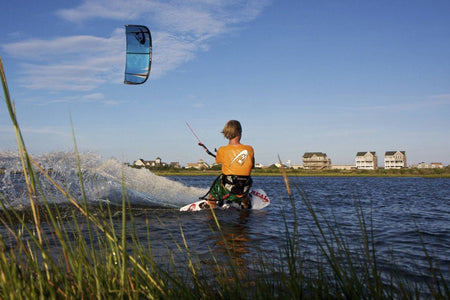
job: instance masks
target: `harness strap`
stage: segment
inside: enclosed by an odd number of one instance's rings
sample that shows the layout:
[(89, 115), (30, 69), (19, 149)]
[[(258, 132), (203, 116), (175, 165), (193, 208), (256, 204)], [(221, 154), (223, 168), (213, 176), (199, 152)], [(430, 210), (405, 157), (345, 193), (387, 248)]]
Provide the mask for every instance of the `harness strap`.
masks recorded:
[(252, 179), (250, 176), (232, 175), (224, 175), (223, 174), (221, 183), (225, 188), (227, 190), (234, 194), (239, 195), (246, 194), (250, 189), (252, 185)]

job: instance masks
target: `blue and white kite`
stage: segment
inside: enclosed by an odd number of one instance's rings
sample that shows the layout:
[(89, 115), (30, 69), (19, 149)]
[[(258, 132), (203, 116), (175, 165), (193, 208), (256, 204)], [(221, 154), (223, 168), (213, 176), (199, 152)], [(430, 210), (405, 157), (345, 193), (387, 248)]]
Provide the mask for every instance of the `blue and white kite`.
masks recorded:
[(149, 76), (152, 57), (152, 43), (150, 30), (146, 26), (140, 25), (125, 25), (126, 31), (126, 60), (125, 77), (124, 84), (141, 84), (145, 82)]

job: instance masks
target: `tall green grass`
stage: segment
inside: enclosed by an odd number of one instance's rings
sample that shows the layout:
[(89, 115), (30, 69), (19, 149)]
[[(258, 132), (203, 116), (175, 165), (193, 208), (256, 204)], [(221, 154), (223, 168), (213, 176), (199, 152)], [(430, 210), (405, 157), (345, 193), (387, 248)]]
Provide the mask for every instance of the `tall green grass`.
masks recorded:
[[(167, 261), (163, 264), (154, 258), (151, 243), (151, 230), (148, 226), (146, 240), (136, 234), (134, 216), (129, 203), (124, 181), (123, 186), (122, 205), (119, 209), (120, 219), (115, 208), (99, 203), (96, 214), (92, 214), (84, 192), (82, 171), (78, 169), (82, 199), (75, 199), (35, 162), (27, 151), (16, 116), (14, 105), (10, 98), (2, 63), (0, 58), (1, 77), (6, 103), (16, 135), (31, 208), (31, 218), (24, 218), (22, 212), (9, 208), (8, 199), (0, 194), (1, 205), (0, 224), (6, 233), (0, 236), (0, 299), (218, 299), (294, 299), (329, 298), (364, 299), (419, 298), (423, 296), (438, 299), (450, 299), (450, 294), (446, 280), (424, 246), (424, 252), (429, 259), (429, 270), (424, 271), (430, 280), (421, 285), (411, 282), (394, 272), (387, 274), (379, 269), (371, 223), (355, 200), (355, 211), (360, 229), (360, 245), (355, 250), (332, 220), (325, 220), (318, 214), (300, 187), (295, 187), (301, 199), (294, 199), (286, 173), (282, 169), (292, 210), (284, 210), (284, 246), (275, 254), (262, 253), (251, 261), (252, 272), (235, 257), (238, 250), (222, 230), (220, 221), (212, 209), (213, 225), (210, 229), (222, 238), (226, 251), (219, 256), (211, 251), (210, 258), (211, 264), (205, 264), (184, 235), (184, 229), (180, 223), (181, 243), (172, 238), (185, 264), (180, 268), (180, 258), (167, 249)], [(311, 264), (300, 240), (299, 221), (295, 213), (295, 203), (299, 200), (303, 201), (312, 218), (310, 230), (314, 235), (317, 252), (316, 262)], [(71, 204), (70, 217), (53, 203), (36, 176), (39, 171)], [(76, 150), (74, 159), (79, 160)], [(294, 224), (287, 222), (293, 217)]]

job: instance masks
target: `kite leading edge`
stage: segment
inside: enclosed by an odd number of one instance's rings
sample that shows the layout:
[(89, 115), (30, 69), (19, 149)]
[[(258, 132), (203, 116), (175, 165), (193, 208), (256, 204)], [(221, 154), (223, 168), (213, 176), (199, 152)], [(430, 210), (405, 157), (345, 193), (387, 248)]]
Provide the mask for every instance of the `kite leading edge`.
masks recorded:
[(141, 84), (145, 82), (149, 76), (152, 57), (152, 43), (150, 30), (146, 26), (140, 25), (125, 25), (126, 33), (126, 63), (124, 84)]

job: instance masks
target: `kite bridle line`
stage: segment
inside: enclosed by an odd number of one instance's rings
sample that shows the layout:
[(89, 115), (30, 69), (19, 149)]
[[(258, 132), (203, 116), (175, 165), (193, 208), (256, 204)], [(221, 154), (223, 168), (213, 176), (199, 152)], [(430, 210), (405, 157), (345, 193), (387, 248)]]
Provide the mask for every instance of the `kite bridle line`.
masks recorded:
[(201, 141), (189, 124), (187, 121), (185, 122), (187, 126), (190, 130), (194, 136), (195, 136), (199, 143), (197, 144), (202, 147), (203, 147), (207, 154), (212, 155), (210, 156), (216, 157), (216, 155), (209, 150)]

